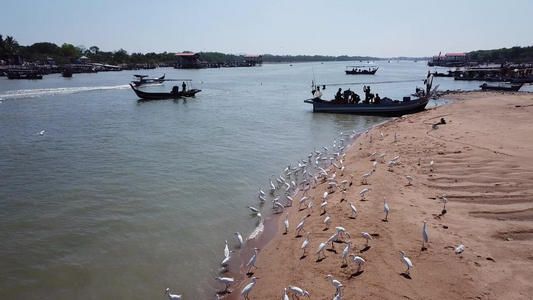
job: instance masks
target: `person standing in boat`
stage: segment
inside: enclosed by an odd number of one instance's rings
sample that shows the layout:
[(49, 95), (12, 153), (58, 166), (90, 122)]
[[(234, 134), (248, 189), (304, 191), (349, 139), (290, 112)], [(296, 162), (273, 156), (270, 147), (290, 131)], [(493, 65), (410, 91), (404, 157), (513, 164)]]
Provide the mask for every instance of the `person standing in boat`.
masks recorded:
[(380, 102), (381, 98), (380, 99), (379, 94), (376, 94), (375, 98), (374, 99), (374, 104), (378, 104), (379, 106)]
[(342, 88), (339, 88), (335, 96), (335, 100), (341, 100), (342, 98)]
[(182, 84), (182, 89), (184, 93), (186, 90), (186, 84), (184, 81)]

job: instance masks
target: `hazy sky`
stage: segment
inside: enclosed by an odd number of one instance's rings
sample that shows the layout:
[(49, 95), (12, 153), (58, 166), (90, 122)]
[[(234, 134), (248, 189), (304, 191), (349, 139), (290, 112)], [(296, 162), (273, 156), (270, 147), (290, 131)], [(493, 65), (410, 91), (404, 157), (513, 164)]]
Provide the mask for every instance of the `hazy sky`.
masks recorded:
[(401, 56), (431, 56), (439, 53), (464, 52), (533, 45), (533, 0), (527, 0), (402, 0), (328, 0), (271, 0), (267, 1), (245, 0), (142, 0), (94, 0), (86, 1), (64, 0), (33, 1), (25, 0), (0, 0), (0, 35), (13, 37), (21, 45), (28, 46), (38, 42), (51, 42), (60, 46), (64, 43), (87, 47), (96, 46), (103, 51), (115, 51), (122, 48), (129, 53), (207, 51), (243, 54), (308, 55), (337, 55), (390, 57)]

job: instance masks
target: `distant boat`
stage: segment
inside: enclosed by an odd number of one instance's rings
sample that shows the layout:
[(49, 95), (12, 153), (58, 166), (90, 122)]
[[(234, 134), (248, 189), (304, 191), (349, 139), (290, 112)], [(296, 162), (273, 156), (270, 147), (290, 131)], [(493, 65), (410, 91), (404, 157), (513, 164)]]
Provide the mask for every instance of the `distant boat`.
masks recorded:
[(73, 75), (73, 70), (70, 68), (65, 68), (67, 69), (63, 69), (61, 73), (63, 77), (72, 77)]
[(40, 74), (35, 70), (12, 69), (7, 71), (6, 74), (8, 78), (9, 79), (43, 79), (43, 76)]
[(162, 76), (157, 78), (148, 78), (148, 75), (135, 75), (133, 76), (137, 79), (131, 82), (136, 86), (140, 86), (150, 84), (162, 84), (165, 80), (165, 75)]
[(356, 66), (347, 66), (345, 72), (348, 75), (374, 75), (380, 67), (368, 66), (360, 66), (354, 65)]
[(500, 82), (497, 82), (493, 83), (484, 83), (479, 87), (483, 90), (491, 90), (510, 91), (517, 91), (521, 88), (523, 84), (521, 83), (512, 83)]

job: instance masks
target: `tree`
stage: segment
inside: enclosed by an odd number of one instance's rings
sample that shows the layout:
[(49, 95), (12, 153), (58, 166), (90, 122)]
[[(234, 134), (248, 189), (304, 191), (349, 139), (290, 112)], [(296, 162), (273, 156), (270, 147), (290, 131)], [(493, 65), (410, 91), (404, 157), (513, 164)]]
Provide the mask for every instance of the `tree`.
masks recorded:
[(81, 54), (76, 47), (71, 44), (64, 43), (61, 47), (60, 51), (63, 57), (71, 57), (76, 58), (81, 56)]

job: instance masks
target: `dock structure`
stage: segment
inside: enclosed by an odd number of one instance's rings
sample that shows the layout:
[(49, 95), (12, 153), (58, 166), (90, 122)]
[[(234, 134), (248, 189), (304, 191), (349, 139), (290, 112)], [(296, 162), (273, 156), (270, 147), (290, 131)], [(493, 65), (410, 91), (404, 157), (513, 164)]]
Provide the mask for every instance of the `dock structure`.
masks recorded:
[(234, 67), (247, 67), (262, 66), (262, 55), (245, 55), (243, 59), (233, 59), (224, 61), (216, 62), (210, 62), (204, 61), (200, 58), (200, 54), (196, 53), (177, 53), (174, 55), (180, 59), (175, 63), (174, 68), (181, 69), (194, 69), (211, 68)]
[(439, 52), (439, 55), (432, 56), (432, 60), (428, 61), (428, 66), (433, 67), (431, 66), (453, 67), (461, 67), (466, 65), (467, 63), (467, 55), (464, 53), (448, 53), (442, 56)]

